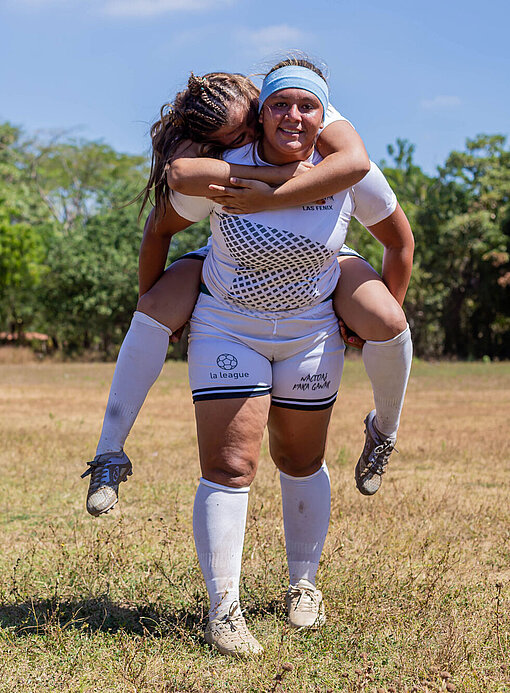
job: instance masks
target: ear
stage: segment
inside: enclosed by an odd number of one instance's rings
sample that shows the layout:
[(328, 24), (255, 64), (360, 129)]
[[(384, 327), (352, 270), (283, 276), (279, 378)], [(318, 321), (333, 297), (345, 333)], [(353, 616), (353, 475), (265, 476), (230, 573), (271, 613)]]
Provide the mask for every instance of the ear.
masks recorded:
[(259, 114), (258, 118), (258, 122), (262, 124), (263, 122), (263, 120), (264, 106), (263, 106)]

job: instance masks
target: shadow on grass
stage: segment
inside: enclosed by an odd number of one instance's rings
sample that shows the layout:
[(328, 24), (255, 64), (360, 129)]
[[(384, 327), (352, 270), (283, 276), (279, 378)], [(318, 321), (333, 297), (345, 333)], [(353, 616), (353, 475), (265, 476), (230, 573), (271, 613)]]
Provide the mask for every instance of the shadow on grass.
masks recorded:
[[(63, 630), (75, 629), (91, 633), (100, 632), (112, 634), (122, 631), (129, 634), (159, 637), (175, 636), (179, 632), (201, 641), (206, 618), (202, 603), (195, 610), (185, 609), (163, 609), (147, 606), (114, 603), (105, 596), (92, 599), (67, 601), (50, 599), (29, 601), (16, 604), (0, 604), (0, 627), (7, 630), (16, 637), (24, 637), (28, 635), (49, 633), (56, 629)], [(262, 617), (270, 614), (284, 615), (281, 600), (273, 600), (267, 604), (253, 603), (244, 610), (245, 615), (253, 617)]]
[(99, 632), (114, 634), (120, 631), (131, 634), (164, 637), (177, 632), (187, 631), (188, 635), (202, 635), (202, 611), (159, 609), (145, 606), (116, 604), (105, 597), (100, 598), (71, 601), (50, 599), (12, 604), (0, 604), (0, 628), (8, 629), (13, 636), (22, 637), (32, 634), (42, 634), (57, 629), (63, 630), (70, 629), (85, 630), (90, 633)]

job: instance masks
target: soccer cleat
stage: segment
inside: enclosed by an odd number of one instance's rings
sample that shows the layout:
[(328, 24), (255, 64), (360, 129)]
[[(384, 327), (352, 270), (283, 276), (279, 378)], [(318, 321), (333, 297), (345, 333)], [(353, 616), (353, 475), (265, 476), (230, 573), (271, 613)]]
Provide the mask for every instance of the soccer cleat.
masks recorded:
[(372, 410), (366, 417), (364, 421), (366, 438), (364, 448), (355, 469), (355, 478), (357, 487), (360, 492), (365, 495), (372, 495), (376, 493), (381, 485), (383, 475), (390, 456), (395, 446), (395, 440), (391, 438), (386, 438), (377, 431), (374, 424), (375, 410)]
[(127, 479), (132, 473), (132, 465), (126, 454), (122, 451), (104, 453), (96, 456), (93, 461), (88, 462), (89, 467), (80, 477), (85, 478), (90, 473), (91, 477), (87, 497), (87, 511), (92, 515), (97, 517), (110, 511), (118, 501), (118, 494), (119, 484)]
[(312, 583), (305, 579), (301, 579), (296, 585), (290, 585), (285, 599), (289, 623), (291, 627), (298, 629), (317, 629), (324, 624), (326, 620), (322, 594)]
[(210, 620), (206, 627), (204, 635), (207, 643), (215, 648), (222, 654), (240, 657), (247, 657), (259, 654), (263, 652), (262, 646), (250, 632), (236, 602), (231, 607), (229, 613), (219, 618)]

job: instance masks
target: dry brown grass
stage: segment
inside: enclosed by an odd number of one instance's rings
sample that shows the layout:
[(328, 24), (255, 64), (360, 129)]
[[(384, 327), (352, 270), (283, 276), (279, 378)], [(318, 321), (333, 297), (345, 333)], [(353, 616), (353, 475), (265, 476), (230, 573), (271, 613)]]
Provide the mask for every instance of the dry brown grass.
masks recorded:
[(111, 515), (94, 521), (83, 510), (87, 483), (78, 478), (93, 453), (113, 368), (110, 364), (29, 364), (0, 366), (0, 488), (2, 533), (0, 539), (0, 691), (196, 691), (368, 691), (427, 691), (510, 692), (510, 459), (508, 439), (510, 404), (510, 364), (415, 364), (399, 439), (400, 454), (393, 456), (381, 490), (374, 498), (363, 498), (354, 488), (353, 467), (363, 443), (362, 421), (371, 403), (370, 389), (360, 361), (348, 361), (331, 428), (328, 459), (333, 485), (333, 513), (319, 578), (327, 602), (328, 624), (317, 634), (295, 635), (286, 630), (282, 604), (286, 578), (278, 479), (264, 446), (259, 474), (252, 488), (244, 559), (243, 602), (249, 621), (267, 651), (259, 661), (229, 661), (209, 651), (200, 638), (206, 599), (191, 537), (191, 512), (198, 471), (192, 407), (184, 364), (168, 363), (150, 395), (125, 449), (135, 463), (135, 475), (121, 488), (121, 503)]

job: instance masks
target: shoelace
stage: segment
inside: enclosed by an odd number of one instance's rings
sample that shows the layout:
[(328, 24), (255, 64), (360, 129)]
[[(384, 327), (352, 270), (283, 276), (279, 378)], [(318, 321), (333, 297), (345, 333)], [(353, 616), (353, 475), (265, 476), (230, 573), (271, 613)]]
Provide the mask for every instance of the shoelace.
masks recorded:
[(234, 632), (239, 629), (236, 626), (235, 621), (240, 621), (238, 620), (243, 618), (241, 613), (235, 613), (239, 610), (239, 605), (237, 601), (236, 601), (231, 604), (228, 614), (227, 614), (221, 619), (225, 624), (229, 626), (231, 631)]
[(398, 453), (398, 451), (395, 447), (394, 442), (388, 439), (374, 448), (369, 457), (369, 461), (368, 470), (375, 474), (381, 475), (385, 473), (385, 467), (388, 463), (389, 457), (393, 450)]
[(109, 474), (108, 463), (102, 463), (95, 460), (87, 463), (89, 466), (87, 470), (81, 475), (81, 478), (85, 478), (86, 476), (91, 475), (90, 489), (94, 492), (104, 481), (105, 485), (109, 478)]
[(309, 601), (303, 605), (312, 611), (316, 605), (316, 598), (315, 591), (310, 589), (291, 587), (289, 594), (291, 599), (297, 596), (298, 598), (296, 603), (293, 609), (297, 609), (298, 606), (303, 598), (303, 597), (307, 597)]

